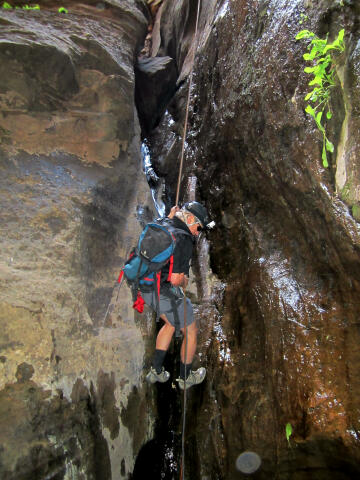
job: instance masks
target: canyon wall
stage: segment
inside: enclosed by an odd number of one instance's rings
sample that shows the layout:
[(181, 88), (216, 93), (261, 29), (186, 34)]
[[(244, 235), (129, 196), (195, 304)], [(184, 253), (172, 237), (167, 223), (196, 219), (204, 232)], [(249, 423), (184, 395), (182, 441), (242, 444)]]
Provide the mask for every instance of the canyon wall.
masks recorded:
[[(126, 479), (132, 471), (138, 449), (151, 433), (152, 421), (147, 412), (150, 403), (143, 388), (143, 367), (146, 339), (151, 328), (151, 317), (135, 322), (127, 287), (123, 287), (115, 306), (117, 293), (116, 280), (121, 266), (140, 231), (139, 212), (150, 211), (150, 198), (141, 165), (139, 123), (134, 103), (134, 63), (146, 35), (148, 20), (147, 4), (128, 0), (105, 2), (63, 2), (68, 14), (58, 13), (58, 2), (39, 2), (40, 10), (0, 9), (0, 158), (1, 232), (0, 289), (0, 478), (10, 480), (55, 478)], [(110, 301), (113, 306), (104, 318)]]

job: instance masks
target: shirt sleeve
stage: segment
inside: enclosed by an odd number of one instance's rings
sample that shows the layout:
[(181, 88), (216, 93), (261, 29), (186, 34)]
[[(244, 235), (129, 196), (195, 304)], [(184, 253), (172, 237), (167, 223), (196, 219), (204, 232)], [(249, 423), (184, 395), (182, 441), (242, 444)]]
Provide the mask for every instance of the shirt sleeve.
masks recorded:
[(183, 273), (189, 277), (190, 262), (192, 257), (193, 243), (192, 239), (188, 236), (182, 235), (177, 241), (175, 247), (173, 256), (174, 258), (173, 269), (173, 273)]

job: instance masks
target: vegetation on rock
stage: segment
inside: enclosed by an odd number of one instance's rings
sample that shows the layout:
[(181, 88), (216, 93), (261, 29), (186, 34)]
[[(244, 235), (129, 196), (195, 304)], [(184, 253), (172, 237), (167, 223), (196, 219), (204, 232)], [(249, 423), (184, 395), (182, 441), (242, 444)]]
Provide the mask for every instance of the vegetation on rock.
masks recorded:
[(7, 2), (4, 2), (2, 6), (2, 8), (6, 9), (10, 9), (14, 8), (16, 9), (33, 10), (40, 10), (40, 6), (37, 4), (33, 6), (28, 5), (20, 6), (22, 7), (18, 6), (12, 7), (12, 5)]
[(335, 87), (335, 77), (336, 71), (334, 57), (331, 55), (335, 52), (341, 52), (345, 50), (344, 37), (344, 29), (339, 31), (335, 40), (331, 43), (328, 42), (328, 38), (321, 39), (315, 35), (315, 33), (308, 30), (302, 30), (296, 36), (296, 40), (305, 39), (312, 39), (307, 48), (309, 53), (305, 53), (303, 57), (306, 61), (311, 62), (311, 66), (305, 67), (304, 72), (313, 75), (313, 79), (307, 84), (313, 88), (305, 97), (305, 101), (309, 102), (306, 107), (305, 111), (314, 118), (315, 122), (323, 137), (322, 159), (324, 167), (328, 167), (327, 152), (334, 152), (334, 145), (327, 137), (325, 127), (323, 123), (323, 114), (326, 113), (326, 119), (332, 119), (332, 114), (330, 100), (331, 88)]

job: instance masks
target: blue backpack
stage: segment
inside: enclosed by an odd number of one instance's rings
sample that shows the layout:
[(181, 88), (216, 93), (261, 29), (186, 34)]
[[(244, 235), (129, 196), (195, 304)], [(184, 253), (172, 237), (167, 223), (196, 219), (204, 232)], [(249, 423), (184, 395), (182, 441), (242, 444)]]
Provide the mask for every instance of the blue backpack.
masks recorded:
[(176, 234), (186, 235), (191, 236), (191, 234), (181, 229), (175, 228), (168, 218), (156, 220), (154, 223), (147, 224), (140, 235), (137, 246), (132, 251), (129, 258), (120, 273), (118, 280), (119, 284), (124, 276), (133, 293), (134, 307), (139, 311), (137, 302), (139, 297), (139, 287), (144, 286), (148, 287), (153, 286), (159, 298), (160, 290), (161, 269), (169, 262), (169, 271), (168, 280), (170, 280), (173, 264), (173, 254), (176, 242)]

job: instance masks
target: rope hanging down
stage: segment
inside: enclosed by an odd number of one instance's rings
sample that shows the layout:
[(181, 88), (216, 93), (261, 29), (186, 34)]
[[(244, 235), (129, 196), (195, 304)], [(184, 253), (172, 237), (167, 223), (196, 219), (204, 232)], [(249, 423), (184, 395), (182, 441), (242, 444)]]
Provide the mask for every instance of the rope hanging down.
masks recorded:
[[(182, 142), (181, 156), (180, 163), (177, 187), (175, 205), (178, 206), (180, 187), (184, 158), (185, 143), (187, 131), (188, 117), (191, 94), (193, 71), (194, 64), (197, 47), (197, 34), (201, 0), (198, 0), (197, 12), (195, 30), (194, 38), (195, 42), (192, 57), (188, 92), (186, 108)], [(185, 437), (186, 415), (186, 395), (187, 391), (186, 386), (186, 370), (185, 372), (184, 386), (183, 409), (182, 440), (181, 443), (182, 454), (180, 470), (180, 480), (184, 480), (185, 470)], [(186, 320), (186, 299), (185, 288), (184, 290), (184, 324), (185, 346), (185, 350), (184, 363), (187, 364), (188, 334)]]
[[(184, 480), (185, 466), (185, 436), (186, 414), (186, 371), (185, 372), (184, 386), (183, 409), (183, 413), (182, 436), (182, 441), (181, 445), (182, 449), (182, 453), (180, 473), (180, 480)], [(184, 292), (184, 325), (185, 343), (184, 362), (186, 366), (187, 360), (187, 345), (188, 341), (187, 332), (186, 301), (185, 289)]]
[(182, 144), (179, 173), (177, 185), (176, 198), (175, 205), (178, 206), (180, 186), (183, 167), (184, 159), (185, 142), (187, 131), (188, 119), (189, 107), (191, 94), (193, 71), (194, 61), (197, 48), (197, 36), (198, 24), (200, 8), (201, 0), (198, 0), (198, 4), (196, 21), (194, 38), (195, 40), (195, 44), (193, 50), (189, 80), (189, 84), (187, 100), (185, 116), (184, 127), (182, 140)]

